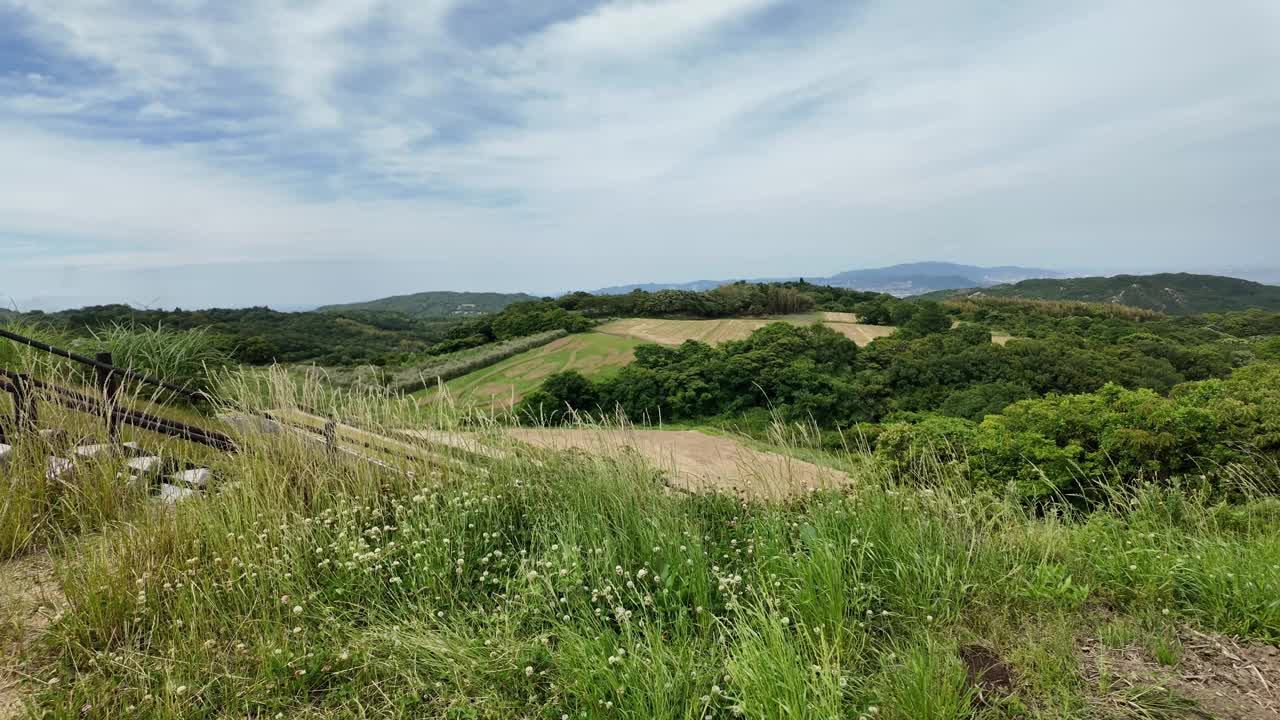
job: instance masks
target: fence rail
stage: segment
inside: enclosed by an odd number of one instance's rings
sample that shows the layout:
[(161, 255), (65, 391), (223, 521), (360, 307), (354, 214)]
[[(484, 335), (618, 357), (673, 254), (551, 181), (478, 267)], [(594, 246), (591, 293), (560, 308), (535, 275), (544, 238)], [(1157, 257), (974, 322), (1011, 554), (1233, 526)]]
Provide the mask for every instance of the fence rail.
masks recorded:
[(193, 390), (187, 387), (174, 384), (136, 371), (111, 364), (111, 353), (98, 353), (97, 358), (91, 358), (0, 328), (0, 337), (94, 368), (98, 373), (99, 378), (113, 378), (130, 380), (168, 390), (192, 399), (209, 399), (209, 395), (201, 390)]
[[(102, 394), (98, 397), (42, 381), (22, 373), (0, 368), (0, 390), (12, 394), (14, 404), (14, 433), (34, 432), (37, 426), (37, 397), (41, 398), (72, 410), (100, 416), (106, 422), (109, 437), (114, 441), (118, 439), (120, 425), (125, 424), (145, 430), (228, 451), (236, 451), (236, 445), (232, 438), (224, 433), (208, 430), (126, 407), (118, 403), (121, 380), (129, 380), (168, 390), (191, 399), (210, 399), (207, 393), (176, 385), (154, 377), (112, 364), (110, 352), (97, 353), (96, 358), (91, 358), (0, 328), (0, 337), (94, 368), (97, 388)], [(0, 441), (6, 441), (4, 429), (0, 424)]]

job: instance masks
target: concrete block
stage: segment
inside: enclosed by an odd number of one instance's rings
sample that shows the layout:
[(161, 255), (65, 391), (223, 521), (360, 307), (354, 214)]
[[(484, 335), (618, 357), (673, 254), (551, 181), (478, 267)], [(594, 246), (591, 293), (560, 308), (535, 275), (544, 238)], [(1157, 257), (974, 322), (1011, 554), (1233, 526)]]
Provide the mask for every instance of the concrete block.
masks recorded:
[(170, 474), (168, 477), (172, 481), (189, 486), (202, 488), (206, 485), (211, 473), (208, 468), (198, 468)]
[(56, 479), (70, 472), (74, 467), (74, 463), (68, 459), (54, 456), (50, 456), (48, 460), (46, 473), (46, 477), (51, 480)]
[(138, 473), (143, 474), (158, 472), (163, 462), (160, 457), (152, 456), (141, 456), (129, 459), (126, 464), (128, 468)]
[(176, 503), (193, 496), (197, 494), (195, 491), (188, 488), (179, 487), (168, 483), (162, 483), (159, 488), (157, 499), (170, 504)]

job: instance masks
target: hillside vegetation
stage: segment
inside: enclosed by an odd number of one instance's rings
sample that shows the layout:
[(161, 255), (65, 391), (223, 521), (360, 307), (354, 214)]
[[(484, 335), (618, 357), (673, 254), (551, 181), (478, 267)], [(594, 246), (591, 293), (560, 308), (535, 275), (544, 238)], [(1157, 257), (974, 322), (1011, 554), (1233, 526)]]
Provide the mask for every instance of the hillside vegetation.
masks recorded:
[(1177, 273), (1173, 274), (1131, 275), (1061, 279), (1034, 279), (1006, 285), (929, 294), (930, 299), (986, 297), (1076, 301), (1124, 305), (1175, 315), (1244, 310), (1253, 308), (1280, 312), (1280, 288), (1240, 279), (1219, 276)]
[(420, 319), (458, 318), (498, 312), (514, 303), (536, 300), (534, 296), (520, 293), (467, 292), (433, 291), (387, 297), (363, 302), (327, 305), (317, 308), (317, 312), (339, 312), (362, 311), (392, 312)]
[(290, 363), (310, 363), (339, 366), (362, 364), (384, 365), (425, 350), (444, 337), (458, 321), (420, 320), (393, 313), (351, 311), (329, 313), (309, 312), (287, 313), (264, 307), (196, 310), (154, 310), (134, 308), (127, 305), (106, 305), (49, 313), (35, 312), (19, 315), (22, 322), (47, 326), (50, 331), (70, 337), (87, 338), (115, 326), (170, 329), (178, 331), (203, 330), (237, 361), (249, 364)]
[[(652, 465), (632, 453), (547, 453), (480, 431), (491, 454), (392, 456), (373, 463), (291, 433), (244, 433), (239, 453), (218, 458), (209, 494), (161, 509), (115, 479), (120, 460), (98, 459), (55, 483), (45, 480), (43, 452), (30, 444), (0, 472), (0, 508), (24, 502), (18, 520), (53, 525), (55, 564), (37, 601), (21, 585), (29, 575), (0, 568), (7, 619), (0, 637), (0, 690), (12, 685), (34, 717), (259, 718), (617, 718), (977, 720), (1265, 717), (1276, 708), (1269, 645), (1280, 641), (1280, 506), (1245, 477), (1229, 505), (1177, 484), (1116, 484), (1087, 513), (1030, 511), (1016, 496), (975, 486), (947, 458), (923, 456), (907, 482), (875, 456), (810, 454), (853, 473), (847, 490), (805, 492), (789, 503), (672, 491)], [(384, 433), (423, 420), (412, 405), (354, 397), (336, 400), (331, 410), (348, 423)], [(278, 381), (263, 390), (231, 377), (220, 393), (229, 411), (313, 404), (315, 390)], [(779, 428), (782, 452), (801, 452)]]

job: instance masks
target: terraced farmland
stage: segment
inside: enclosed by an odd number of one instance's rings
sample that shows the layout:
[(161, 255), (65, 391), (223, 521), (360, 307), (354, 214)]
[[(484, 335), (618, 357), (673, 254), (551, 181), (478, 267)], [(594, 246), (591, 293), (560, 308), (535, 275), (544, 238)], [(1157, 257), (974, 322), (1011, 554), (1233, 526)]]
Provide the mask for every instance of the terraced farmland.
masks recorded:
[[(465, 405), (490, 405), (498, 407), (510, 406), (536, 387), (548, 376), (560, 371), (573, 370), (595, 377), (616, 371), (630, 362), (634, 356), (634, 348), (643, 343), (637, 339), (595, 332), (569, 336), (446, 383), (447, 390), (454, 400)], [(437, 391), (431, 388), (419, 394), (425, 397), (433, 397)]]

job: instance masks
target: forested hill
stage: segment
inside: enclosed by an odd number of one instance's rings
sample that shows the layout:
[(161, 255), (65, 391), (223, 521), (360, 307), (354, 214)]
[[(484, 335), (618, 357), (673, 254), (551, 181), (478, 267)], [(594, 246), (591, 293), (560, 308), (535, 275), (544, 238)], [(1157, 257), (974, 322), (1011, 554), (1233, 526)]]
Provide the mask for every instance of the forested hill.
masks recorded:
[[(23, 322), (74, 337), (85, 337), (117, 325), (155, 328), (160, 327), (178, 331), (204, 329), (237, 361), (252, 364), (272, 363), (315, 363), (324, 365), (387, 364), (403, 356), (424, 351), (461, 322), (454, 319), (418, 319), (395, 313), (356, 310), (330, 313), (309, 312), (285, 313), (263, 307), (190, 310), (154, 310), (134, 308), (126, 305), (104, 305), (47, 313), (37, 311), (14, 316)], [(16, 319), (0, 317), (0, 322)]]
[(394, 312), (417, 318), (457, 318), (499, 312), (513, 303), (538, 299), (533, 296), (521, 293), (465, 292), (434, 291), (387, 297), (364, 302), (328, 305), (318, 308), (319, 312), (350, 311), (357, 310)]
[(1111, 277), (1090, 277), (1063, 279), (1035, 279), (985, 288), (944, 291), (927, 295), (931, 300), (961, 297), (1004, 297), (1049, 300), (1063, 300), (1118, 304), (1178, 315), (1211, 312), (1224, 312), (1254, 308), (1280, 312), (1280, 287), (1229, 277), (1181, 273), (1146, 275), (1119, 275)]

